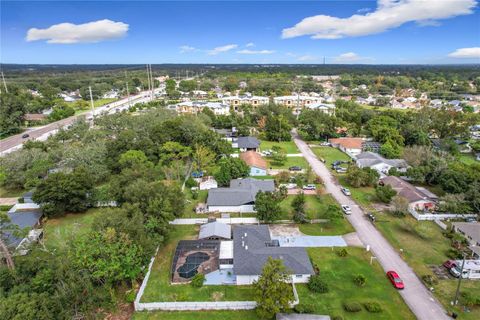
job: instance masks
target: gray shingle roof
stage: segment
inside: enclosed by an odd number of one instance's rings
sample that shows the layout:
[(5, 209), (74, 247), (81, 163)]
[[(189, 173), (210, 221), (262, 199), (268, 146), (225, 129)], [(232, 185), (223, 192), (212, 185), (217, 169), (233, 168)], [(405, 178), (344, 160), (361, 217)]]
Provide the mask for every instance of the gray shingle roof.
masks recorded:
[(264, 265), (267, 261), (269, 257), (282, 260), (289, 273), (294, 274), (314, 274), (313, 268), (307, 253), (304, 248), (292, 247), (267, 246), (271, 241), (269, 229), (266, 225), (251, 226), (243, 225), (236, 225), (233, 230), (234, 248), (233, 247), (234, 261), (234, 274), (239, 275), (260, 275)]
[(393, 167), (400, 168), (407, 168), (407, 164), (405, 160), (401, 159), (387, 159), (376, 153), (372, 152), (364, 152), (356, 156), (357, 161), (356, 161), (358, 166), (363, 167), (370, 167), (377, 164), (381, 163), (385, 163)]
[(478, 222), (473, 223), (469, 222), (455, 222), (453, 224), (456, 229), (458, 229), (462, 232), (467, 236), (471, 238), (474, 242), (480, 243), (480, 223)]
[(258, 148), (260, 144), (260, 142), (257, 138), (248, 136), (249, 137), (238, 137), (237, 141), (239, 149), (240, 148)]
[(217, 237), (225, 239), (231, 239), (231, 227), (230, 225), (218, 222), (211, 222), (200, 226), (199, 239), (203, 239), (213, 237)]
[(209, 206), (236, 206), (250, 204), (254, 203), (256, 195), (259, 191), (269, 192), (273, 192), (275, 188), (273, 180), (258, 180), (250, 178), (244, 179), (235, 179), (230, 181), (230, 188), (218, 188), (210, 189), (208, 193), (207, 204)]

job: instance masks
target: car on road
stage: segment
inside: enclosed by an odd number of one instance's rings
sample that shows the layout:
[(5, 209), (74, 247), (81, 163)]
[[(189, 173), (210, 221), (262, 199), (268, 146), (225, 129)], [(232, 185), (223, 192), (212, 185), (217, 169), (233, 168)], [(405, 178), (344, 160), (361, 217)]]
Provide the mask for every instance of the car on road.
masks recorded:
[(404, 289), (405, 286), (402, 280), (399, 276), (395, 271), (389, 271), (386, 273), (388, 278), (393, 285), (396, 289)]
[(303, 169), (299, 166), (292, 166), (288, 168), (290, 169), (288, 170), (293, 171), (300, 171)]
[(446, 269), (450, 270), (451, 268), (456, 267), (456, 262), (453, 260), (448, 260), (444, 262), (443, 265)]
[(23, 134), (22, 137), (24, 139), (29, 137), (29, 134)]
[(316, 186), (313, 184), (306, 184), (308, 185), (304, 185), (302, 189), (305, 190), (316, 190)]
[(377, 221), (376, 220), (375, 214), (374, 216), (372, 213), (367, 213), (366, 215), (368, 219), (372, 221), (373, 222)]
[(466, 217), (465, 222), (473, 223), (478, 221), (474, 218), (472, 217), (471, 217), (467, 218)]
[(297, 188), (297, 184), (295, 183), (286, 183), (284, 184), (280, 184), (279, 187), (285, 187), (287, 189), (295, 189)]
[(351, 209), (350, 206), (346, 205), (342, 205), (341, 207), (343, 212), (348, 215), (352, 214), (351, 213)]
[(342, 193), (343, 193), (347, 196), (351, 196), (351, 193), (349, 189), (347, 188), (342, 187), (341, 189)]

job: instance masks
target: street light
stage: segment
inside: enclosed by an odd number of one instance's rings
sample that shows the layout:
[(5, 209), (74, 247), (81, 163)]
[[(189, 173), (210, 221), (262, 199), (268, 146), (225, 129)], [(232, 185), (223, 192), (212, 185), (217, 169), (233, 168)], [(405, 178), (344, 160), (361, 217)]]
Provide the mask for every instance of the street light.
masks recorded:
[(453, 303), (455, 305), (459, 304), (458, 303), (458, 299), (461, 282), (461, 281), (463, 277), (463, 273), (465, 261), (465, 254), (463, 254), (463, 258), (462, 263), (460, 274), (456, 291), (455, 297)]

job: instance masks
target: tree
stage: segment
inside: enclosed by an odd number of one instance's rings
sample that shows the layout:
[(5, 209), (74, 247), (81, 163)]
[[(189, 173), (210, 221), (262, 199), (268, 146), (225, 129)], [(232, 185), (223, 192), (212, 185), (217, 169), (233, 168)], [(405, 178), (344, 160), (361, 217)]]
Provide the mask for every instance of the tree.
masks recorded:
[(218, 170), (215, 174), (215, 178), (220, 186), (229, 186), (230, 180), (244, 177), (248, 177), (250, 172), (250, 168), (248, 166), (244, 161), (239, 158), (228, 157), (222, 159), (218, 162), (219, 166)]
[(271, 192), (263, 192), (261, 191), (257, 193), (255, 200), (255, 204), (254, 208), (257, 213), (257, 219), (267, 222), (271, 222), (277, 219), (280, 213), (280, 208), (277, 197), (276, 197), (275, 193)]
[(397, 195), (392, 198), (393, 212), (396, 215), (403, 216), (407, 214), (409, 209), (409, 202), (406, 198)]
[(197, 86), (197, 84), (195, 80), (182, 80), (181, 82), (180, 80), (179, 87), (180, 91), (186, 92), (190, 92), (195, 90)]
[(205, 275), (200, 273), (198, 273), (192, 278), (191, 283), (191, 285), (196, 288), (198, 288), (202, 287), (206, 279), (205, 280)]
[(273, 152), (271, 156), (269, 157), (272, 159), (272, 163), (275, 165), (279, 166), (283, 165), (286, 161), (287, 159), (287, 155), (284, 150), (284, 149), (278, 146), (273, 146), (272, 149)]
[(76, 110), (63, 102), (61, 102), (52, 108), (52, 111), (49, 116), (48, 116), (50, 120), (55, 121), (57, 121), (74, 115)]
[(291, 131), (291, 126), (286, 118), (282, 115), (277, 116), (272, 114), (267, 117), (265, 125), (265, 131), (266, 139), (270, 141), (279, 141), (277, 142), (286, 141), (291, 141), (290, 129)]
[(299, 223), (303, 223), (306, 221), (305, 212), (305, 207), (306, 201), (305, 196), (303, 192), (302, 192), (297, 195), (294, 198), (291, 205), (294, 211), (294, 218), (295, 222)]
[(402, 152), (402, 147), (395, 142), (391, 141), (392, 140), (388, 140), (381, 146), (380, 150), (380, 154), (387, 158), (388, 159), (398, 158), (401, 156)]
[(262, 273), (259, 278), (258, 281), (253, 284), (254, 290), (255, 300), (257, 303), (256, 311), (260, 318), (268, 319), (272, 318), (275, 314), (286, 310), (290, 308), (290, 303), (294, 300), (292, 289), (290, 284), (288, 284), (290, 277), (281, 259), (273, 259), (269, 257), (263, 268)]
[(380, 186), (379, 184), (375, 189), (376, 197), (381, 201), (385, 203), (390, 203), (392, 199), (397, 193), (390, 185)]
[(212, 165), (215, 158), (215, 155), (209, 148), (199, 144), (196, 144), (192, 155), (193, 159), (193, 169), (196, 171), (205, 171)]
[(354, 187), (374, 186), (379, 179), (379, 175), (377, 171), (373, 169), (367, 167), (363, 168), (360, 168), (354, 165), (350, 165), (347, 170), (346, 177), (347, 182)]

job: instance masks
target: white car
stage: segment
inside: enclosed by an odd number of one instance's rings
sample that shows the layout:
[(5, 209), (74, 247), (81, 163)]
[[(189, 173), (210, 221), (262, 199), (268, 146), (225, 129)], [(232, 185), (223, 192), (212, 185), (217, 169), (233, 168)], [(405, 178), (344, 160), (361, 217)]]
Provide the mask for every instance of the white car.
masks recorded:
[(351, 193), (349, 189), (347, 188), (342, 187), (341, 189), (342, 193), (343, 193), (347, 196), (351, 196)]
[(341, 207), (343, 211), (346, 215), (350, 215), (351, 214), (351, 210), (350, 206), (346, 205), (342, 205)]

